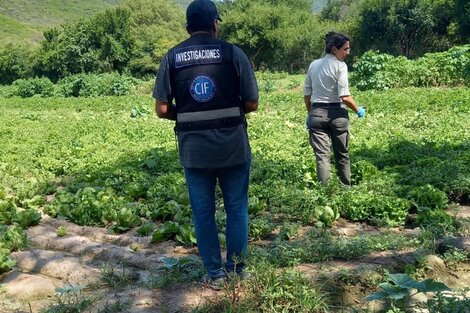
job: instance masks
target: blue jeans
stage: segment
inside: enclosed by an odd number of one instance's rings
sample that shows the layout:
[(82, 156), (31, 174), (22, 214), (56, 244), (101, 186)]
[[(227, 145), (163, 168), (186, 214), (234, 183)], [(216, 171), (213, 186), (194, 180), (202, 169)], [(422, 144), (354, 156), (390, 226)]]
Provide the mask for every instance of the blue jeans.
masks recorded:
[[(246, 256), (248, 241), (248, 193), (250, 162), (235, 166), (222, 168), (184, 168), (193, 215), (198, 249), (204, 265), (209, 275), (213, 278), (225, 276), (225, 271), (241, 273), (244, 266), (243, 260)], [(223, 268), (217, 226), (215, 220), (215, 190), (217, 179), (223, 195), (224, 205), (227, 217), (226, 228), (226, 237), (227, 251), (225, 269)]]

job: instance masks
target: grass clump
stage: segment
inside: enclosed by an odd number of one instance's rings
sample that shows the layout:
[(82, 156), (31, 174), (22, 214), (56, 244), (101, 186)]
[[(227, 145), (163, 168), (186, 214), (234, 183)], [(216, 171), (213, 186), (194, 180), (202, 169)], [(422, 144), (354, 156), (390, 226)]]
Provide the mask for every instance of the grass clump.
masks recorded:
[(328, 295), (317, 287), (300, 272), (292, 268), (280, 270), (274, 269), (270, 263), (260, 263), (253, 268), (250, 272), (252, 275), (241, 283), (243, 290), (243, 294), (229, 287), (222, 296), (211, 300), (207, 303), (201, 306), (196, 307), (192, 312), (204, 312), (208, 313), (223, 312), (305, 312), (329, 312)]

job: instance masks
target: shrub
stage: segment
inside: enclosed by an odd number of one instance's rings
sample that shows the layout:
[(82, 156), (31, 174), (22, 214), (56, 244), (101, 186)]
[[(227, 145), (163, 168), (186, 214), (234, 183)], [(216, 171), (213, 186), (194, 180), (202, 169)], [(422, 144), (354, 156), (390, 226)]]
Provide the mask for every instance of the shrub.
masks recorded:
[(85, 74), (79, 74), (75, 75), (69, 76), (61, 80), (59, 80), (58, 84), (59, 88), (58, 93), (63, 96), (66, 97), (77, 97), (81, 95), (81, 91), (84, 87), (85, 85), (84, 78)]
[(78, 74), (66, 77), (66, 78), (59, 80), (58, 84), (59, 88), (59, 94), (65, 97), (81, 97), (104, 96), (121, 96), (130, 94), (137, 82), (137, 80), (129, 76), (116, 73), (107, 73), (105, 74)]
[(418, 59), (414, 60), (409, 60), (402, 56), (396, 57), (386, 54), (382, 54), (377, 51), (369, 51), (363, 54), (360, 58), (353, 66), (353, 71), (351, 75), (351, 83), (361, 90), (370, 90), (368, 89), (382, 90), (399, 87), (410, 87), (455, 86), (467, 84), (470, 78), (470, 45), (463, 45), (465, 46), (454, 47), (448, 51), (435, 53), (429, 53)]
[(393, 59), (393, 56), (386, 54), (381, 54), (377, 51), (366, 51), (361, 57), (353, 66), (354, 72), (351, 76), (351, 80), (354, 85), (360, 90), (376, 89), (379, 90), (387, 89), (391, 86), (391, 82), (386, 81), (382, 72), (383, 68), (389, 61)]
[(12, 94), (18, 96), (25, 98), (31, 97), (37, 95), (44, 97), (52, 96), (54, 93), (54, 86), (52, 82), (47, 78), (41, 78), (19, 79), (14, 82), (13, 85), (15, 89)]

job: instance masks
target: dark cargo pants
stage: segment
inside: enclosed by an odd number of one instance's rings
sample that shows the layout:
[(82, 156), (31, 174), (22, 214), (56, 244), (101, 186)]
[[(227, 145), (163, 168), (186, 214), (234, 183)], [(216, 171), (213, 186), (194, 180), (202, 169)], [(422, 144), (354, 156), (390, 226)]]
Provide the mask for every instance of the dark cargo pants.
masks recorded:
[(349, 121), (347, 109), (342, 107), (338, 104), (312, 104), (307, 123), (309, 130), (309, 139), (314, 151), (316, 159), (317, 177), (320, 182), (325, 185), (328, 181), (330, 173), (330, 144), (332, 144), (337, 173), (342, 184), (348, 186), (351, 184), (350, 173), (350, 163), (348, 150), (349, 146)]

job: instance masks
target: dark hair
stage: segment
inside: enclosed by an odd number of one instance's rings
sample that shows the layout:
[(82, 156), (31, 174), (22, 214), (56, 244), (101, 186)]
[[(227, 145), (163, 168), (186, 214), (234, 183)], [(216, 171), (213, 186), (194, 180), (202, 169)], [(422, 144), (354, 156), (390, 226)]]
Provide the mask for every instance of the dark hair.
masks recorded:
[(330, 53), (332, 52), (332, 48), (335, 47), (339, 50), (345, 43), (349, 41), (349, 37), (347, 35), (335, 32), (329, 32), (329, 33), (325, 35), (324, 40), (325, 38), (325, 53)]

